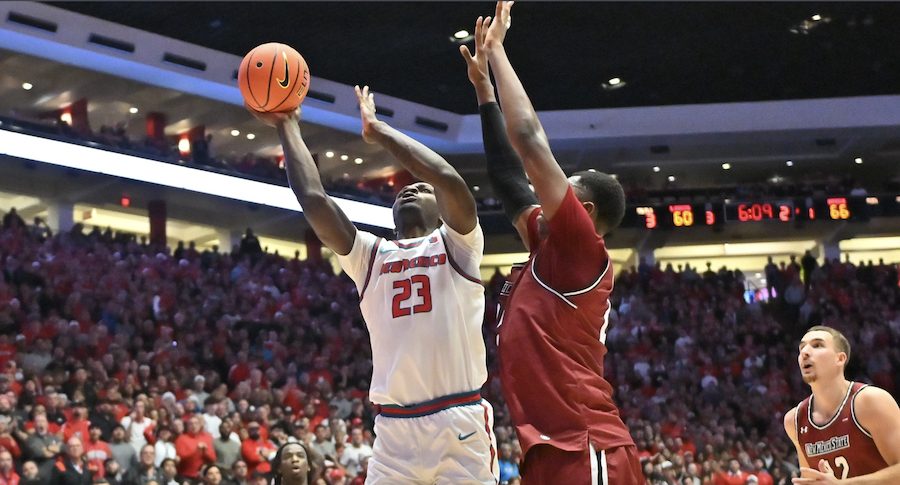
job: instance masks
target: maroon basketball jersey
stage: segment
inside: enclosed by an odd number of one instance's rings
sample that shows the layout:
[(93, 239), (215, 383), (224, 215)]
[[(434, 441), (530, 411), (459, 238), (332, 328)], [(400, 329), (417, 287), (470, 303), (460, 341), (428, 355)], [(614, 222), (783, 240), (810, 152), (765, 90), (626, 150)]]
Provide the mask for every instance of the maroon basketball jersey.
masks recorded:
[(867, 384), (852, 382), (841, 406), (835, 416), (827, 423), (820, 425), (814, 423), (812, 417), (814, 398), (810, 396), (798, 405), (795, 416), (795, 424), (799, 444), (808, 464), (813, 468), (818, 469), (819, 460), (824, 459), (828, 461), (839, 480), (873, 473), (888, 466), (880, 454), (870, 433), (858, 423), (854, 407), (855, 399), (860, 390), (865, 388)]
[[(585, 238), (593, 244), (599, 244), (606, 261), (605, 268), (588, 287), (575, 291), (559, 292), (538, 276), (534, 266), (536, 258), (549, 258), (553, 251), (543, 251), (545, 242), (531, 240), (532, 256), (520, 271), (514, 271), (505, 285), (501, 297), (501, 318), (498, 324), (498, 346), (501, 382), (507, 403), (524, 456), (533, 445), (547, 444), (566, 451), (586, 450), (590, 441), (599, 450), (634, 444), (628, 429), (624, 424), (612, 399), (613, 389), (603, 376), (603, 358), (607, 351), (605, 343), (610, 306), (609, 295), (613, 286), (613, 270), (602, 239), (594, 233), (591, 225), (592, 238)], [(536, 211), (529, 219), (529, 236), (537, 234)], [(573, 211), (584, 210), (572, 195)], [(565, 203), (554, 218), (564, 218)]]

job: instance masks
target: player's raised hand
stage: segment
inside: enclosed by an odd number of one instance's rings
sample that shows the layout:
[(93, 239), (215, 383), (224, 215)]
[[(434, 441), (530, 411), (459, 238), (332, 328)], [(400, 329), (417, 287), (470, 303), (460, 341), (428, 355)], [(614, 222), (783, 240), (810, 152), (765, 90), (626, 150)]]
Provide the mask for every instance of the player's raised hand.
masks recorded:
[(833, 471), (828, 461), (823, 459), (818, 464), (819, 470), (803, 467), (800, 469), (802, 478), (793, 478), (791, 483), (798, 485), (837, 485), (841, 482), (835, 476)]
[(507, 32), (511, 25), (511, 8), (514, 3), (513, 1), (501, 1), (497, 3), (494, 18), (488, 27), (484, 41), (484, 48), (488, 55), (495, 47), (503, 44)]
[(468, 67), (468, 76), (473, 85), (477, 87), (486, 84), (490, 84), (487, 55), (484, 51), (484, 39), (491, 22), (491, 17), (483, 18), (479, 16), (475, 24), (474, 42), (475, 54), (471, 53), (466, 45), (460, 46), (460, 51)]
[(255, 110), (245, 103), (246, 109), (258, 119), (269, 126), (276, 127), (281, 123), (289, 121), (296, 123), (301, 119), (301, 108), (298, 106), (295, 110), (287, 112), (270, 112), (266, 113)]
[(374, 93), (369, 93), (369, 87), (365, 85), (362, 91), (357, 84), (355, 88), (360, 106), (360, 114), (363, 126), (362, 135), (364, 140), (368, 143), (373, 143), (377, 142), (372, 137), (372, 132), (374, 128), (374, 124), (378, 122), (376, 115), (376, 109), (374, 101)]

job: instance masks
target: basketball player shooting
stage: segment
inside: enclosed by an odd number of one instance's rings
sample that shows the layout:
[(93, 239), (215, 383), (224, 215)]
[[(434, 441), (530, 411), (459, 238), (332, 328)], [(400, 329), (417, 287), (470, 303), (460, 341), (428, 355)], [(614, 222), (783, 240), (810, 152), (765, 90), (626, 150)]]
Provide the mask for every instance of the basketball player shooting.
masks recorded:
[[(511, 276), (504, 288), (511, 288), (497, 328), (501, 383), (525, 458), (521, 469), (523, 485), (596, 485), (644, 485), (644, 480), (635, 445), (612, 400), (612, 387), (603, 377), (604, 346), (614, 273), (602, 236), (622, 222), (625, 208), (624, 190), (612, 176), (595, 172), (579, 172), (568, 179), (554, 158), (539, 119), (503, 48), (503, 41), (511, 23), (510, 10), (513, 2), (498, 2), (494, 18), (476, 20), (475, 55), (461, 47), (480, 105), (488, 171), (492, 185), (532, 256), (519, 274)], [(487, 66), (494, 71), (502, 113), (494, 97)], [(535, 188), (532, 195), (526, 174)]]
[(900, 483), (900, 408), (888, 392), (876, 387), (846, 380), (844, 373), (850, 354), (850, 345), (842, 333), (830, 327), (818, 326), (810, 328), (800, 341), (798, 362), (803, 380), (811, 386), (812, 394), (784, 416), (784, 429), (796, 447), (801, 468), (801, 477), (792, 480), (795, 485), (848, 484), (883, 485)]
[(324, 190), (314, 161), (302, 138), (299, 123), (300, 109), (287, 113), (250, 113), (277, 129), (284, 149), (289, 182), (315, 234), (336, 253), (343, 269), (356, 282), (362, 312), (370, 334), (374, 366), (369, 399), (382, 407), (375, 425), (376, 439), (366, 481), (366, 485), (407, 484), (496, 484), (499, 476), (491, 405), (478, 394), (487, 377), (485, 348), (481, 332), (484, 310), (484, 289), (479, 277), (485, 239), (477, 218), (475, 201), (464, 180), (450, 164), (428, 148), (376, 118), (374, 95), (356, 86), (365, 141), (383, 146), (402, 166), (422, 181), (400, 189), (392, 207), (398, 240), (387, 240), (357, 229)]

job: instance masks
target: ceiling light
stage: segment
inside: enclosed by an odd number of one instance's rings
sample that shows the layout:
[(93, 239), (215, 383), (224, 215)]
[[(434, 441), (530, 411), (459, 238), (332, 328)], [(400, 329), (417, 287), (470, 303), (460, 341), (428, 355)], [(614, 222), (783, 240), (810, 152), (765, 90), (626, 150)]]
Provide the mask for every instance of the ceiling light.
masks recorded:
[(656, 166), (654, 166), (653, 169), (654, 172), (658, 172), (660, 171), (660, 167)]
[(131, 107), (129, 110), (130, 113), (133, 114), (138, 113), (139, 109), (135, 107)]
[(325, 154), (326, 157), (330, 158), (334, 157), (335, 153), (333, 151), (329, 150), (330, 151), (326, 151)]
[(617, 180), (618, 177), (617, 174), (609, 174), (612, 178)]
[(363, 159), (358, 157), (354, 159), (354, 163), (358, 165), (362, 164), (363, 163)]
[(236, 136), (235, 137), (240, 135), (240, 131), (235, 129), (234, 130), (230, 130), (232, 131), (230, 132), (232, 136)]
[(723, 163), (722, 165), (722, 169), (727, 170), (729, 170), (731, 167), (732, 166), (728, 163)]
[(33, 87), (34, 86), (30, 83), (27, 82), (22, 84), (22, 88), (26, 90), (31, 90)]
[(620, 77), (615, 77), (610, 79), (606, 82), (600, 83), (604, 90), (611, 90), (618, 89), (625, 86), (626, 84)]
[(340, 158), (343, 161), (345, 161), (349, 159), (349, 156), (345, 154), (346, 155), (341, 155)]
[(255, 134), (251, 133), (249, 133), (246, 135), (247, 139), (251, 140), (255, 139)]
[(786, 162), (786, 165), (789, 167), (793, 166), (793, 162), (789, 160), (789, 161)]
[(454, 38), (458, 39), (462, 39), (467, 37), (471, 34), (466, 30), (460, 30), (453, 34)]
[(189, 139), (183, 138), (178, 143), (178, 147), (180, 152), (183, 153), (189, 153), (191, 148)]
[(473, 191), (478, 192), (476, 191), (480, 191), (480, 187), (478, 185), (474, 185), (476, 186), (473, 186)]
[(821, 20), (821, 16), (817, 14), (816, 14), (811, 17), (813, 21), (819, 21)]
[(762, 276), (761, 273), (755, 273), (755, 275), (758, 279), (759, 278)]
[(675, 181), (675, 177), (671, 175), (668, 177), (668, 181), (670, 182), (674, 182)]
[(856, 164), (861, 164), (863, 163), (863, 159), (861, 158), (856, 158), (855, 161)]
[(593, 173), (597, 171), (594, 169), (588, 169), (588, 173), (589, 172)]

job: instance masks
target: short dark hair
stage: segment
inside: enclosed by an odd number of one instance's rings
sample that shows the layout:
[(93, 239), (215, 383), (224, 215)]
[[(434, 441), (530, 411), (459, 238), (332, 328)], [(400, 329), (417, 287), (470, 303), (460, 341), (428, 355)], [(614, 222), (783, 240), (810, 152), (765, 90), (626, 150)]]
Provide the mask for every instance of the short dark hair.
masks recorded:
[(580, 171), (572, 175), (579, 177), (578, 184), (583, 190), (584, 194), (595, 205), (598, 219), (604, 232), (610, 231), (618, 226), (624, 218), (626, 201), (624, 190), (621, 185), (615, 178), (608, 174), (600, 172)]

